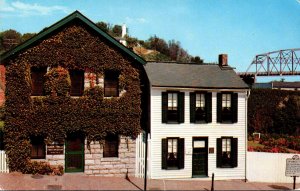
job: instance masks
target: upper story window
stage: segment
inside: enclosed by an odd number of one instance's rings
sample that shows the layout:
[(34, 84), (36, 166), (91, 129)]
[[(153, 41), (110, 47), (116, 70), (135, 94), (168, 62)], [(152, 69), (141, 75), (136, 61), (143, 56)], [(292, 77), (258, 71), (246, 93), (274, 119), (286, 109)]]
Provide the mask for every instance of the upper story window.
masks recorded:
[(217, 96), (217, 122), (228, 122), (233, 123), (237, 122), (238, 108), (237, 109), (238, 103), (238, 94), (236, 93), (218, 93)]
[(84, 91), (84, 71), (80, 70), (70, 70), (69, 73), (71, 81), (71, 85), (70, 96), (82, 96)]
[(184, 121), (184, 93), (182, 92), (162, 92), (162, 122), (165, 123), (183, 123)]
[(190, 95), (190, 122), (193, 123), (200, 123), (204, 122), (208, 123), (212, 121), (211, 112), (212, 109), (211, 104), (212, 95), (211, 93), (203, 92), (191, 92)]
[(119, 139), (118, 135), (108, 135), (105, 140), (105, 144), (103, 148), (103, 157), (118, 157), (119, 140)]
[(119, 95), (119, 73), (114, 71), (107, 71), (105, 72), (104, 81), (104, 96), (107, 97), (118, 97)]
[(162, 139), (162, 169), (180, 169), (184, 168), (184, 139), (182, 138), (165, 138), (167, 139)]
[(31, 75), (32, 87), (32, 91), (31, 95), (34, 96), (43, 96), (44, 94), (44, 87), (45, 77), (44, 77), (47, 72), (47, 67), (32, 67), (31, 70)]
[(237, 162), (238, 144), (238, 140), (237, 138), (227, 137), (217, 138), (217, 167), (224, 168), (230, 168), (237, 167)]
[(36, 137), (31, 137), (31, 159), (45, 159), (45, 145), (43, 137), (38, 136)]

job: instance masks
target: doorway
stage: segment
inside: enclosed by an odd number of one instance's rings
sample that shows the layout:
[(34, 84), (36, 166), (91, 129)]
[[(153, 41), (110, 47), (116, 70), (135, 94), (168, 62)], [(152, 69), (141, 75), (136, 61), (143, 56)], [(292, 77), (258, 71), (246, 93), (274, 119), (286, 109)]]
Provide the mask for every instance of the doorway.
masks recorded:
[(84, 137), (82, 134), (78, 133), (73, 133), (68, 135), (66, 140), (65, 147), (65, 172), (84, 172)]
[(192, 177), (207, 177), (208, 175), (208, 138), (206, 137), (193, 137), (193, 146), (192, 165)]

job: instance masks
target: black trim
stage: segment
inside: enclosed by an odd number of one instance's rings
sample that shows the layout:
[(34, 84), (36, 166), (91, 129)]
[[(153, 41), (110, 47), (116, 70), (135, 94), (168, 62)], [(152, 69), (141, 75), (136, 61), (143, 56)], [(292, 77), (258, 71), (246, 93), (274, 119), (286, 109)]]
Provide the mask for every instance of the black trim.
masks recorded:
[(196, 122), (195, 117), (196, 103), (195, 104), (196, 100), (196, 93), (194, 92), (190, 92), (190, 123), (194, 123)]

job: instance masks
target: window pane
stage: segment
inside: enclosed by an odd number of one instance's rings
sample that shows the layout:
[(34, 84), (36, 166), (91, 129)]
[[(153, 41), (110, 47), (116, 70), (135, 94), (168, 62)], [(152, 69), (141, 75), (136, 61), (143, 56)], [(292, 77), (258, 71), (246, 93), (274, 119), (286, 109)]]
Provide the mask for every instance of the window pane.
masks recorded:
[(173, 139), (173, 152), (176, 152), (177, 154), (177, 139)]
[(173, 96), (173, 107), (177, 107), (177, 93), (174, 93)]
[(201, 102), (200, 106), (203, 107), (205, 107), (205, 95), (203, 94), (201, 94)]
[(231, 139), (227, 139), (227, 151), (231, 151)]
[(172, 139), (168, 139), (168, 153), (169, 153), (173, 152), (172, 147)]
[(44, 159), (45, 157), (45, 147), (44, 138), (42, 137), (31, 137), (31, 158), (34, 159)]
[(118, 135), (110, 135), (106, 137), (105, 142), (104, 148), (103, 151), (103, 157), (118, 157), (119, 138)]
[(44, 95), (44, 90), (43, 92), (44, 84), (44, 75), (46, 74), (47, 70), (47, 68), (45, 67), (40, 68), (32, 67), (31, 70), (32, 89), (32, 96), (40, 96)]
[(107, 97), (118, 97), (119, 95), (119, 73), (117, 72), (111, 71), (107, 71), (105, 72), (104, 83), (104, 96)]
[(84, 85), (84, 71), (76, 70), (71, 70), (69, 71), (71, 82), (71, 88), (70, 95), (73, 96), (79, 96), (83, 95)]

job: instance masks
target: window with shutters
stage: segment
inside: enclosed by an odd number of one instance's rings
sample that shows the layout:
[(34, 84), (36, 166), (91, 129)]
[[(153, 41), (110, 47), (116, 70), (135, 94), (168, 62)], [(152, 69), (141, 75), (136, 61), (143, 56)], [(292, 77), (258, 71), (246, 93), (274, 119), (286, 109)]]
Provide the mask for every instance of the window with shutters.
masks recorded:
[(184, 121), (184, 92), (162, 92), (162, 122), (165, 123), (183, 123)]
[(237, 167), (237, 150), (238, 152), (237, 143), (238, 138), (227, 137), (217, 138), (217, 167), (224, 168), (230, 168)]
[(182, 138), (165, 138), (167, 139), (162, 139), (162, 169), (180, 169), (184, 168), (184, 139)]
[(71, 81), (70, 97), (71, 96), (82, 96), (84, 91), (84, 71), (78, 70), (70, 70), (69, 73)]
[(32, 91), (31, 95), (34, 96), (43, 96), (44, 94), (44, 87), (45, 77), (44, 77), (47, 72), (47, 67), (42, 67), (36, 68), (38, 67), (32, 67), (31, 70), (31, 77), (32, 87)]
[(105, 72), (104, 81), (104, 96), (107, 97), (118, 97), (119, 95), (119, 73), (115, 71), (107, 71)]
[(119, 140), (119, 136), (117, 135), (108, 135), (105, 140), (105, 142), (103, 150), (103, 157), (118, 157)]
[(217, 121), (223, 123), (235, 123), (237, 122), (238, 110), (238, 94), (236, 93), (218, 93), (217, 96)]
[(35, 136), (37, 137), (31, 137), (31, 159), (45, 159), (45, 147), (44, 138), (39, 136)]
[(212, 122), (212, 98), (212, 93), (208, 92), (191, 92), (190, 95), (190, 122), (193, 123), (207, 123)]

